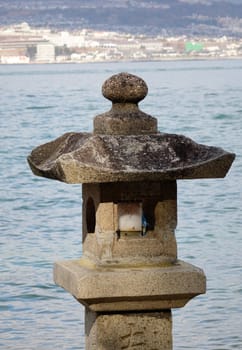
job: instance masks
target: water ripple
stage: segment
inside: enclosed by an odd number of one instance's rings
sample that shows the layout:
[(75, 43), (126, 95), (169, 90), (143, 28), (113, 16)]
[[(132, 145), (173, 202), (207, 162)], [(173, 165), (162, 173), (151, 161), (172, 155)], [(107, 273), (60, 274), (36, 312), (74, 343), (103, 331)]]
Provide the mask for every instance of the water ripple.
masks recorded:
[(93, 126), (93, 117), (110, 109), (110, 104), (101, 96), (101, 84), (111, 75), (120, 71), (130, 71), (143, 77), (149, 86), (149, 94), (140, 105), (141, 109), (158, 118), (159, 130), (167, 132), (184, 134), (199, 142), (219, 146), (237, 153), (236, 161), (227, 177), (221, 180), (178, 181), (178, 225), (176, 233), (179, 257), (203, 268), (207, 276), (207, 293), (194, 299), (183, 308), (173, 311), (174, 349), (223, 350), (241, 349), (242, 269), (241, 259), (242, 243), (241, 200), (242, 144), (241, 140), (242, 104), (241, 93), (242, 69), (241, 62), (229, 61), (198, 62), (174, 62), (98, 64), (76, 65), (0, 66), (1, 86), (0, 102), (2, 107), (0, 113), (1, 166), (0, 173), (1, 234), (0, 239), (0, 272), (1, 290), (0, 349), (37, 350), (59, 348), (65, 350), (84, 349), (84, 308), (69, 294), (53, 283), (52, 271), (54, 261), (80, 258), (82, 249), (81, 242), (81, 186), (64, 184), (33, 176), (27, 165), (26, 157), (34, 147), (55, 138), (68, 131), (90, 131)]

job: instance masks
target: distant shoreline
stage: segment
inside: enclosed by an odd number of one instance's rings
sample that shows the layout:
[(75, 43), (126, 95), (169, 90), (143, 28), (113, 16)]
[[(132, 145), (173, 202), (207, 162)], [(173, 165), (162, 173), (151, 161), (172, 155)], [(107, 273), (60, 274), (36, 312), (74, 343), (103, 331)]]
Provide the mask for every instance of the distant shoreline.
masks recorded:
[(157, 62), (163, 62), (184, 61), (217, 61), (232, 60), (237, 61), (242, 60), (242, 56), (220, 57), (211, 57), (207, 56), (209, 57), (181, 57), (165, 58), (154, 60), (103, 60), (97, 61), (93, 60), (87, 61), (74, 61), (52, 62), (40, 62), (18, 63), (1, 63), (0, 61), (0, 66), (14, 66), (19, 65), (23, 66), (34, 65), (63, 65), (76, 64), (74, 65), (83, 64), (92, 64), (113, 63), (128, 63)]

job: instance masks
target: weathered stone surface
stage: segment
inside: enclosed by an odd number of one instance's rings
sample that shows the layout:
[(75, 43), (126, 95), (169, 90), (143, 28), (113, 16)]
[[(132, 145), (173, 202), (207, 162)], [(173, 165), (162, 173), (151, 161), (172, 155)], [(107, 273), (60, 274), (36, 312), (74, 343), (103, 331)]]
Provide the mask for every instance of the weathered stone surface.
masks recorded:
[(29, 163), (34, 173), (38, 175), (55, 179), (69, 183), (92, 183), (126, 181), (148, 181), (224, 177), (229, 169), (234, 159), (235, 155), (227, 152), (220, 148), (206, 146), (198, 144), (182, 135), (166, 134), (138, 135), (113, 136), (109, 135), (95, 135), (84, 133), (68, 133), (54, 141), (38, 147), (34, 150), (28, 158)]
[(131, 74), (125, 73), (120, 73), (109, 78), (103, 85), (102, 90), (104, 97), (112, 101), (112, 106), (111, 110), (95, 117), (94, 122), (94, 134), (117, 135), (139, 135), (157, 133), (157, 120), (149, 115), (139, 110), (138, 106), (138, 102), (142, 100), (146, 95), (148, 91), (146, 83), (140, 78)]
[(120, 73), (112, 76), (103, 83), (102, 90), (103, 96), (110, 100), (114, 103), (137, 103), (144, 99), (148, 92), (148, 88), (144, 80), (134, 75), (127, 73)]
[(172, 350), (172, 326), (171, 313), (170, 311), (156, 312), (132, 313), (102, 314), (98, 314), (86, 309), (85, 322), (86, 350), (146, 350)]
[(138, 106), (134, 104), (126, 103), (127, 104), (115, 103), (110, 111), (97, 116), (94, 119), (94, 134), (115, 135), (143, 135), (157, 133), (157, 122), (156, 118), (152, 117), (145, 113), (139, 110)]
[(67, 290), (80, 302), (89, 307), (92, 311), (106, 311), (151, 310), (167, 309), (179, 307), (182, 307), (192, 298), (199, 294), (205, 293), (206, 287), (206, 279), (202, 270), (187, 263), (178, 260), (177, 263), (166, 266), (159, 265), (149, 266), (119, 267), (110, 265), (104, 267), (96, 266), (87, 259), (82, 259), (78, 260), (59, 262), (55, 264), (54, 271), (54, 279), (57, 284)]
[(233, 162), (235, 155), (219, 148), (200, 145), (182, 135), (158, 133), (157, 128), (157, 120), (138, 109), (138, 102), (146, 96), (148, 89), (146, 83), (139, 77), (126, 73), (120, 73), (109, 78), (104, 84), (102, 89), (104, 96), (112, 101), (113, 105), (110, 111), (98, 116), (94, 120), (94, 134), (82, 133), (68, 133), (52, 142), (40, 146), (33, 150), (28, 159), (32, 171), (38, 175), (70, 183), (93, 183), (125, 181), (150, 181), (184, 179), (224, 177)]
[[(175, 232), (177, 221), (177, 190), (176, 181), (166, 181), (164, 182), (128, 182), (92, 184), (84, 184), (82, 189), (83, 203), (83, 215), (82, 219), (83, 227), (83, 255), (93, 261), (95, 265), (109, 266), (110, 262), (114, 265), (124, 265), (133, 267), (135, 265), (166, 264), (176, 261), (177, 255)], [(130, 230), (121, 229), (119, 225), (119, 208), (120, 202), (123, 207), (128, 203), (129, 214), (133, 203), (138, 204), (142, 214), (145, 218), (147, 223), (146, 232), (143, 234), (139, 228), (136, 232), (129, 232)]]
[(191, 298), (206, 292), (206, 279), (202, 270), (177, 259), (175, 232), (177, 221), (176, 179), (187, 179), (224, 177), (232, 164), (235, 155), (220, 148), (198, 144), (182, 135), (158, 133), (156, 119), (139, 110), (137, 103), (146, 96), (148, 90), (144, 80), (127, 73), (121, 73), (110, 78), (103, 85), (103, 95), (112, 101), (111, 110), (94, 118), (94, 133), (68, 133), (53, 141), (35, 148), (28, 159), (34, 174), (70, 183), (83, 183), (83, 258), (76, 260), (56, 263), (54, 269), (54, 281), (64, 288), (86, 307), (86, 344), (88, 350), (117, 350), (121, 349), (148, 350), (172, 350), (170, 309), (184, 306)]

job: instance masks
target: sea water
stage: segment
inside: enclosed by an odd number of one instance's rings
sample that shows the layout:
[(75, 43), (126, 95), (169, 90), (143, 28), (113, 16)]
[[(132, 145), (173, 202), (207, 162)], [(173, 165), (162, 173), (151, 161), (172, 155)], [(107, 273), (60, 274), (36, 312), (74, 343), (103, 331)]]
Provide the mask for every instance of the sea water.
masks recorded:
[(58, 260), (75, 259), (82, 255), (81, 234), (81, 185), (70, 185), (34, 176), (27, 165), (26, 158), (33, 148), (70, 131), (91, 131), (93, 117), (110, 109), (110, 103), (101, 96), (101, 84), (112, 75), (123, 71), (135, 74), (143, 78), (149, 86), (149, 94), (140, 105), (141, 110), (158, 118), (159, 131), (183, 134), (198, 142), (221, 147), (238, 155), (226, 179), (178, 181), (178, 226), (176, 232), (179, 258), (203, 268), (207, 277), (207, 293), (194, 299), (183, 308), (173, 311), (173, 327), (174, 349), (221, 350), (242, 349), (242, 225), (241, 221), (242, 151), (242, 61), (238, 60), (222, 61), (191, 61), (50, 65), (32, 65), (0, 66), (0, 154), (1, 158), (0, 177), (0, 229), (0, 349), (46, 350), (59, 349), (67, 350), (84, 349), (84, 326), (83, 307), (69, 294), (53, 284), (52, 273), (53, 263)]

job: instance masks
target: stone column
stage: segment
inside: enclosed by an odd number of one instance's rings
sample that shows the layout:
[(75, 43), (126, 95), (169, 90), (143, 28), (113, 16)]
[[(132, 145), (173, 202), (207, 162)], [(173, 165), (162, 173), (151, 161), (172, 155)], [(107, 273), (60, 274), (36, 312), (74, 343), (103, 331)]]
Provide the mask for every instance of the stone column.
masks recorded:
[(86, 308), (85, 335), (86, 333), (86, 350), (121, 350), (125, 349), (168, 350), (172, 349), (172, 324), (171, 311), (169, 310), (147, 312), (141, 311), (143, 312), (105, 313), (95, 313)]
[(143, 350), (172, 350), (172, 324), (171, 309), (184, 306), (190, 299), (206, 291), (206, 279), (202, 270), (178, 259), (175, 232), (177, 221), (177, 202), (176, 179), (190, 179), (224, 177), (236, 156), (219, 148), (198, 144), (182, 135), (160, 133), (157, 128), (157, 119), (139, 110), (138, 103), (146, 96), (148, 89), (145, 82), (140, 78), (127, 73), (121, 73), (111, 77), (103, 85), (103, 95), (112, 102), (111, 110), (94, 118), (94, 133), (68, 133), (49, 143), (36, 148), (27, 159), (35, 174), (70, 183), (83, 183), (83, 256), (77, 260), (57, 262), (54, 268), (54, 281), (71, 293), (85, 308), (86, 350), (120, 350), (124, 349)]

